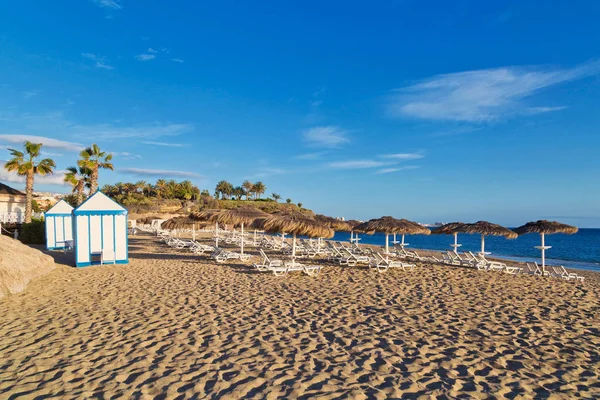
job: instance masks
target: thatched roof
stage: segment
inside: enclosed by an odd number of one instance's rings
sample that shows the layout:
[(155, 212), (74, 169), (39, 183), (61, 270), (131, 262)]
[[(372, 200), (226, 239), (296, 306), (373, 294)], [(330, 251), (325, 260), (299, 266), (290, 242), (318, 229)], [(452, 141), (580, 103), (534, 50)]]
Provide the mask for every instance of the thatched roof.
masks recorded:
[(146, 217), (137, 219), (137, 222), (141, 224), (151, 224), (153, 220), (158, 220), (162, 219), (161, 217), (157, 216), (148, 216)]
[(229, 209), (215, 214), (210, 220), (218, 221), (219, 223), (236, 225), (242, 224), (251, 225), (255, 220), (268, 217), (270, 215), (258, 209), (253, 207), (238, 207), (240, 208)]
[(252, 227), (263, 230), (268, 233), (283, 233), (294, 234), (303, 236), (329, 238), (333, 237), (334, 232), (331, 228), (324, 224), (307, 215), (295, 212), (282, 214), (272, 215), (266, 218), (256, 220)]
[(343, 232), (347, 232), (351, 231), (352, 227), (347, 222), (331, 217), (320, 214), (315, 215), (316, 220), (328, 226), (335, 231)]
[(361, 224), (363, 222), (356, 220), (347, 220), (346, 223), (349, 224), (352, 229), (353, 229), (357, 226)]
[(375, 232), (380, 232), (388, 234), (401, 234), (416, 235), (420, 234), (425, 235), (430, 235), (430, 230), (415, 222), (409, 221), (405, 219), (396, 219), (389, 216), (385, 216), (378, 219), (373, 219), (354, 227), (354, 230), (371, 234)]
[(431, 233), (434, 234), (449, 234), (460, 233), (464, 231), (462, 230), (466, 224), (461, 222), (451, 222), (453, 223), (448, 223), (439, 227), (434, 229)]
[(555, 234), (558, 233), (569, 234), (573, 234), (579, 231), (577, 227), (564, 224), (555, 221), (540, 220), (536, 221), (532, 221), (522, 226), (513, 230), (519, 235), (533, 233)]
[(502, 226), (485, 221), (480, 221), (470, 224), (466, 224), (462, 227), (460, 232), (471, 234), (479, 234), (497, 236), (503, 236), (508, 239), (514, 239), (518, 236), (516, 233)]
[(177, 216), (179, 217), (174, 217), (165, 221), (161, 224), (161, 228), (170, 230), (177, 229), (181, 229), (191, 227), (198, 222), (193, 220), (188, 217), (182, 216)]
[(222, 211), (220, 210), (216, 210), (212, 209), (214, 210), (204, 210), (200, 212), (196, 212), (189, 214), (189, 218), (194, 220), (197, 221), (211, 221)]

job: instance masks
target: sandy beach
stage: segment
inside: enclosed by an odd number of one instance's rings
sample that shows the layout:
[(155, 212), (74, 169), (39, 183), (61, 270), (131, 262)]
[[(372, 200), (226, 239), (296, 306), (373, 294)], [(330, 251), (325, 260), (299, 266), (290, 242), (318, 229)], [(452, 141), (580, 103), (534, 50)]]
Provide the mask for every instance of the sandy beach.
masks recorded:
[[(295, 274), (282, 278), (255, 272), (244, 263), (216, 264), (205, 257), (170, 249), (149, 235), (130, 239), (130, 264), (77, 269), (60, 264), (52, 273), (31, 282), (26, 291), (0, 300), (0, 398), (161, 398), (165, 399), (202, 398), (427, 398), (431, 396), (473, 398), (598, 398), (600, 394), (600, 289), (597, 274), (587, 272), (585, 285), (548, 278), (517, 276), (452, 267), (421, 264), (410, 273), (396, 270), (381, 274), (364, 267), (326, 266), (318, 277)], [(57, 262), (68, 260), (60, 253), (55, 252)]]

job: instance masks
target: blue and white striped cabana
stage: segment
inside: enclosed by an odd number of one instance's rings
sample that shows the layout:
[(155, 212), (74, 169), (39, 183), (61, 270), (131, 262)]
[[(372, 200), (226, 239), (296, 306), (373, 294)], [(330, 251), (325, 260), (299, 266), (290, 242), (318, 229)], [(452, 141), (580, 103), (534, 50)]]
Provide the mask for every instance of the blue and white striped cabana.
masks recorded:
[(111, 254), (114, 262), (118, 264), (128, 264), (127, 210), (99, 191), (98, 191), (89, 198), (73, 211), (75, 242), (74, 256), (77, 267), (101, 264), (102, 254)]
[(73, 244), (73, 234), (72, 215), (73, 207), (64, 200), (61, 199), (44, 214), (45, 219), (46, 241), (47, 250), (62, 249), (69, 247)]

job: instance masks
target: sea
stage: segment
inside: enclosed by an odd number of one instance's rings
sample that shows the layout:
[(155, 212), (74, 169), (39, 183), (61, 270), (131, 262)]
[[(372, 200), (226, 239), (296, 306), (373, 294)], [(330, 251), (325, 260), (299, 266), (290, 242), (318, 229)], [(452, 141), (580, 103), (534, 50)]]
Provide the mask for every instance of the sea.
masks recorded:
[[(546, 251), (546, 265), (562, 265), (566, 267), (600, 272), (600, 229), (580, 229), (575, 235), (556, 234), (545, 236), (545, 246), (553, 246)], [(485, 241), (485, 252), (491, 252), (490, 256), (517, 261), (533, 261), (541, 263), (541, 251), (534, 246), (541, 246), (540, 234), (528, 234), (520, 236), (516, 239), (509, 240), (502, 237), (486, 236)], [(454, 237), (450, 235), (407, 235), (404, 242), (409, 244), (407, 249), (423, 249), (443, 251), (453, 249), (450, 245), (454, 243)], [(481, 235), (458, 234), (458, 243), (462, 245), (458, 251), (468, 251), (479, 252), (481, 247)], [(368, 244), (385, 246), (385, 234), (376, 233), (372, 235), (359, 234), (359, 244)], [(344, 232), (336, 232), (333, 240), (346, 241), (350, 240), (350, 233)], [(393, 235), (390, 235), (390, 246), (392, 245)], [(397, 240), (401, 241), (401, 236), (397, 235)]]

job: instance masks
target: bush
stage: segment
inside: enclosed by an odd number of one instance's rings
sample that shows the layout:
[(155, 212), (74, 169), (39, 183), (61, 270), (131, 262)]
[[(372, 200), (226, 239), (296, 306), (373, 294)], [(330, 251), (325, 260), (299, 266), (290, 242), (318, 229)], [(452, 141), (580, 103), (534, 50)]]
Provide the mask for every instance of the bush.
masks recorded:
[(43, 219), (32, 219), (32, 223), (26, 223), (22, 225), (20, 239), (23, 243), (28, 244), (46, 244), (45, 231), (45, 224)]

